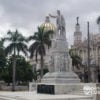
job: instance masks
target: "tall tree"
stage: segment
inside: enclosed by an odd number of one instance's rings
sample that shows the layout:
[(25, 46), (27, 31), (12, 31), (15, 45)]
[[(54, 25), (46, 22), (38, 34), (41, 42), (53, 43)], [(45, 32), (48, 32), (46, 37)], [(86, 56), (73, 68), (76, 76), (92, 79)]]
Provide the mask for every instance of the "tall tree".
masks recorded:
[(97, 23), (99, 27), (99, 33), (100, 31), (100, 15), (97, 19)]
[(16, 30), (15, 32), (8, 31), (7, 35), (9, 36), (4, 39), (7, 40), (10, 42), (8, 46), (7, 46), (5, 50), (7, 55), (9, 54), (13, 54), (13, 74), (12, 79), (13, 77), (12, 81), (13, 83), (12, 87), (12, 91), (15, 91), (15, 78), (16, 74), (15, 76), (16, 70), (16, 55), (20, 53), (18, 52), (23, 52), (26, 56), (27, 54), (27, 46), (25, 42), (26, 42), (25, 39), (25, 37)]
[(5, 39), (1, 38), (0, 43), (0, 77), (1, 81), (3, 78), (2, 77), (4, 73), (6, 65), (6, 60), (5, 51), (4, 44), (4, 40)]
[(43, 76), (43, 71), (44, 61), (44, 57), (46, 53), (46, 45), (48, 48), (48, 50), (51, 45), (51, 42), (50, 35), (53, 34), (53, 31), (45, 31), (43, 26), (43, 28), (39, 27), (38, 26), (38, 31), (34, 33), (34, 35), (29, 37), (29, 42), (31, 40), (35, 41), (30, 45), (29, 52), (30, 50), (30, 58), (33, 58), (35, 54), (36, 62), (37, 60), (37, 56), (40, 55), (40, 59), (41, 69), (41, 79)]

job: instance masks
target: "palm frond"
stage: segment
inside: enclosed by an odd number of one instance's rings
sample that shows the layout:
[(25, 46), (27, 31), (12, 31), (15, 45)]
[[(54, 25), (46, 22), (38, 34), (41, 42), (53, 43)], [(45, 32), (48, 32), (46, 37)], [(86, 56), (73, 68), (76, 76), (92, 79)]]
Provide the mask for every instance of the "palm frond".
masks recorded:
[(34, 36), (30, 36), (27, 40), (29, 41), (34, 40)]
[(8, 45), (5, 49), (5, 51), (6, 55), (11, 54), (13, 51), (14, 47), (14, 43), (12, 43)]
[(39, 42), (35, 42), (29, 47), (30, 57), (31, 59), (34, 55), (35, 50), (37, 49), (40, 43)]
[(37, 48), (35, 54), (35, 58), (37, 63), (38, 61), (38, 59), (37, 59), (39, 52), (39, 48)]
[(26, 55), (27, 53), (27, 47), (25, 43), (27, 42), (24, 36), (17, 31), (19, 30), (17, 30), (14, 32), (8, 31), (7, 35), (9, 36), (5, 38), (5, 42), (7, 40), (11, 42), (11, 43), (7, 48), (6, 50), (7, 54), (10, 53), (14, 52), (12, 51), (15, 50), (13, 51), (17, 50), (18, 52), (21, 51)]
[(20, 51), (24, 53), (26, 57), (28, 49), (26, 44), (19, 42), (21, 43), (17, 43), (16, 48), (17, 46), (17, 51), (20, 52)]
[(31, 45), (29, 49), (30, 55), (30, 57), (33, 57), (35, 53), (36, 61), (37, 59), (37, 55), (40, 55), (40, 57), (42, 53), (44, 57), (45, 53), (46, 55), (45, 46), (48, 46), (48, 49), (51, 45), (50, 35), (53, 34), (53, 31), (44, 32), (46, 31), (44, 31), (44, 27), (40, 28), (42, 27), (38, 27), (38, 32), (35, 32), (33, 36), (29, 37), (29, 40), (34, 40), (35, 42)]

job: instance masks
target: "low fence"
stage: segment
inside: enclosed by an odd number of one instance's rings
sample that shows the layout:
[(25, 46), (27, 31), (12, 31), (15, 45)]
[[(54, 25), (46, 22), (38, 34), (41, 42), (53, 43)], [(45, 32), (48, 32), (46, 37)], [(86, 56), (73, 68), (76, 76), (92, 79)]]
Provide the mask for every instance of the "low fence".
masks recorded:
[[(18, 91), (28, 91), (29, 89), (29, 87), (27, 86), (15, 86), (15, 90)], [(0, 89), (0, 91), (11, 91), (12, 90), (12, 86), (2, 86), (1, 84)]]

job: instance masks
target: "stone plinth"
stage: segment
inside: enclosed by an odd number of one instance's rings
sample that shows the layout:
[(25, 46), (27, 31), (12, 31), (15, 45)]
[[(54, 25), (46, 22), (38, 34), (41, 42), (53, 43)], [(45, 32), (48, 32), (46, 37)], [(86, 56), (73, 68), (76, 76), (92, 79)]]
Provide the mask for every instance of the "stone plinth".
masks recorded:
[[(93, 83), (94, 84), (90, 83), (72, 83), (62, 84), (58, 84), (54, 83), (56, 84), (52, 83), (40, 83), (37, 85), (37, 89), (39, 85), (40, 87), (39, 86), (40, 90), (41, 91), (37, 91), (37, 93), (49, 94), (53, 94), (57, 95), (60, 94), (58, 95), (63, 94), (68, 94), (77, 95), (88, 96), (92, 96), (96, 98), (99, 98), (100, 90), (97, 88), (100, 88), (100, 86), (97, 85), (99, 84)], [(96, 100), (100, 100), (98, 99), (93, 99)]]
[(59, 84), (63, 84), (67, 83), (65, 84), (70, 83), (79, 83), (80, 81), (80, 80), (76, 74), (72, 72), (55, 72), (51, 73), (47, 73), (43, 78), (41, 81), (43, 83), (52, 83), (56, 84), (54, 83)]
[[(51, 94), (73, 94), (75, 91), (76, 93), (80, 91), (80, 90), (84, 90), (83, 89), (84, 85), (82, 84), (76, 84), (78, 83), (73, 84), (69, 83), (65, 84), (58, 84), (54, 83), (56, 84), (52, 83), (39, 83), (37, 86), (37, 93)], [(82, 91), (83, 92), (83, 96), (84, 94), (84, 92)]]

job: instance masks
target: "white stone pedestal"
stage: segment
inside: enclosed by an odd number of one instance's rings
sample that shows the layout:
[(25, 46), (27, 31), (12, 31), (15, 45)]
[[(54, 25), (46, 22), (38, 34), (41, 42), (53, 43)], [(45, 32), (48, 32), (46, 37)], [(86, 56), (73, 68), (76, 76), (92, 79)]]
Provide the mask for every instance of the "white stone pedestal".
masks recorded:
[[(52, 84), (52, 83), (40, 83), (37, 85), (37, 91), (38, 91), (38, 88), (40, 89), (41, 88), (41, 90), (38, 93), (42, 93), (45, 94), (46, 93), (46, 94), (55, 94), (56, 95), (56, 94), (72, 94), (76, 92), (79, 92), (80, 90), (82, 90), (82, 92), (83, 92), (83, 85), (75, 83), (74, 85), (73, 83), (67, 83), (67, 84), (58, 84), (58, 83)], [(38, 87), (39, 86), (39, 87)], [(84, 94), (84, 93), (83, 93)]]
[(37, 88), (38, 93), (55, 94), (68, 94), (73, 91), (76, 91), (82, 88), (82, 87), (80, 84), (79, 86), (80, 80), (77, 75), (73, 72), (72, 71), (66, 72), (62, 71), (64, 72), (56, 72), (48, 73), (45, 75), (44, 76), (41, 81), (42, 82), (37, 85), (38, 89)]
[[(68, 95), (76, 95), (83, 96), (83, 99), (82, 98), (76, 99), (74, 98), (70, 100), (99, 100), (100, 100), (100, 91), (99, 87), (100, 89), (100, 84), (92, 83), (74, 83), (60, 84), (45, 83), (40, 83), (36, 86), (41, 85), (45, 86), (43, 87), (47, 86), (46, 90), (50, 91), (47, 89), (49, 89), (48, 86), (53, 86), (52, 90), (53, 89), (55, 90), (53, 91), (55, 95), (59, 95), (57, 96), (61, 95), (65, 95), (66, 93), (66, 97)], [(92, 99), (86, 98), (88, 99), (84, 98), (84, 97), (88, 97), (89, 95), (91, 98)], [(66, 99), (58, 99), (61, 100), (68, 100)], [(49, 100), (51, 99), (46, 99)], [(51, 100), (53, 100), (52, 98)]]
[(60, 84), (74, 83), (80, 83), (80, 79), (78, 77), (74, 72), (70, 71), (71, 72), (59, 72), (47, 73), (43, 78), (41, 81), (41, 83), (47, 83)]

